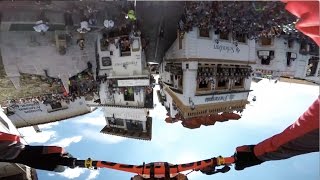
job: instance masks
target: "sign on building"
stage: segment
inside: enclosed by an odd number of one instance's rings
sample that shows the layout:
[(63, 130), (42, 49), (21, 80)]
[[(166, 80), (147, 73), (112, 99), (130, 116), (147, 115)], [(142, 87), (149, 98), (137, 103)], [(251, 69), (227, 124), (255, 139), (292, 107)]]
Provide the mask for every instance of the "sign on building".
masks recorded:
[(129, 79), (127, 80), (118, 80), (118, 87), (136, 86), (149, 86), (150, 84), (149, 79)]

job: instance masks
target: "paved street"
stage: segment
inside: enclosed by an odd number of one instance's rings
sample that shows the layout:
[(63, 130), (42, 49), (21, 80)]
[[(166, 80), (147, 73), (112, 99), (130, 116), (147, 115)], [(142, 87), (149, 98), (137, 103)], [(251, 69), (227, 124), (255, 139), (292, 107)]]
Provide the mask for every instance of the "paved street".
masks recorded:
[[(181, 15), (183, 12), (183, 8), (184, 2), (164, 2), (160, 1), (150, 2), (140, 1), (142, 2), (137, 2), (137, 15), (140, 20), (141, 18), (142, 26), (142, 31), (147, 39), (149, 40), (149, 44), (148, 49), (146, 52), (146, 56), (148, 61), (157, 62), (161, 62), (163, 56), (165, 52), (170, 46), (176, 38), (177, 31), (177, 24)], [(159, 33), (160, 25), (162, 25), (164, 29), (164, 37), (160, 39), (157, 46), (158, 35)]]
[[(103, 26), (103, 19), (113, 19), (115, 23), (115, 26), (120, 26), (125, 22), (124, 13), (125, 2), (119, 1), (104, 2), (98, 1), (52, 1), (50, 5), (42, 4), (38, 5), (32, 1), (8, 1), (0, 1), (0, 14), (2, 14), (2, 23), (0, 27), (1, 32), (8, 31), (12, 22), (18, 24), (23, 23), (32, 25), (35, 21), (40, 20), (36, 17), (40, 14), (41, 10), (44, 10), (50, 24), (60, 25), (64, 25), (63, 13), (67, 11), (72, 12), (73, 21), (76, 26), (79, 24), (80, 20), (80, 14), (79, 16), (80, 9), (84, 9), (88, 5), (94, 9), (98, 10), (97, 15), (97, 28), (94, 30), (100, 30)], [(149, 45), (146, 51), (146, 55), (147, 61), (160, 62), (166, 49), (172, 44), (176, 37), (176, 29), (179, 18), (183, 11), (184, 2), (175, 2), (149, 1), (137, 1), (136, 13), (141, 26), (142, 35), (149, 41)], [(164, 36), (162, 39), (158, 39), (159, 30), (162, 23), (164, 30)], [(133, 4), (133, 2), (129, 2), (128, 4)], [(17, 29), (10, 29), (12, 30), (17, 30)], [(34, 31), (31, 28), (30, 31)]]

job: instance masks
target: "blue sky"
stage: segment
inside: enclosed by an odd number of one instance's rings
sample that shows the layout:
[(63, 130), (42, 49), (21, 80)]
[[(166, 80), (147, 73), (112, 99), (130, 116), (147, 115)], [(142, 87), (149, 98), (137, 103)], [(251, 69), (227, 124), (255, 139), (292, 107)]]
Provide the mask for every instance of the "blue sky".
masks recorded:
[[(92, 113), (63, 121), (40, 126), (42, 133), (36, 133), (30, 128), (19, 129), (25, 135), (25, 139), (32, 145), (44, 144), (49, 145), (59, 145), (64, 147), (74, 156), (80, 159), (88, 158), (132, 164), (141, 164), (145, 162), (166, 161), (175, 164), (205, 159), (220, 155), (225, 156), (231, 156), (237, 146), (248, 144), (255, 144), (275, 134), (279, 133), (292, 123), (309, 107), (319, 94), (319, 87), (313, 86), (279, 82), (275, 84), (266, 79), (257, 83), (252, 83), (251, 89), (254, 90), (249, 97), (257, 96), (257, 101), (249, 104), (245, 110), (241, 119), (237, 121), (230, 121), (222, 123), (217, 123), (213, 126), (203, 127), (193, 130), (184, 128), (180, 123), (170, 124), (165, 123), (166, 112), (164, 107), (157, 103), (156, 108), (149, 113), (153, 116), (153, 133), (151, 141), (143, 141), (102, 134), (98, 132), (105, 126), (105, 122), (102, 111), (98, 109)], [(319, 153), (312, 153), (291, 158), (286, 160), (267, 162), (255, 167), (248, 168), (242, 171), (236, 171), (232, 168), (228, 173), (209, 176), (196, 172), (189, 174), (189, 180), (201, 180), (212, 179), (227, 180), (270, 179), (274, 180), (287, 178), (291, 180), (299, 179), (319, 179)], [(45, 171), (38, 171), (39, 180), (79, 179), (83, 180), (94, 179), (109, 179), (116, 180), (129, 179), (133, 174), (106, 169), (92, 170), (76, 168), (68, 169), (62, 173), (56, 173)], [(155, 93), (154, 95), (155, 101), (158, 102)]]

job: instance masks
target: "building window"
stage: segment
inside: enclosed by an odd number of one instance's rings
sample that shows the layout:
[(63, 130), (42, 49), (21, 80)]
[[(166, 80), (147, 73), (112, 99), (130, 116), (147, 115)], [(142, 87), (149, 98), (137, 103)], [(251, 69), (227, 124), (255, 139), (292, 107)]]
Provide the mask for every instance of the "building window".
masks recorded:
[(120, 44), (120, 56), (131, 56), (131, 44), (129, 40), (129, 37), (123, 37), (118, 41), (120, 41), (119, 46)]
[(258, 56), (260, 60), (261, 58), (261, 64), (264, 65), (269, 65), (271, 60), (274, 59), (274, 51), (258, 51)]
[(61, 103), (59, 102), (54, 102), (54, 101), (50, 103), (52, 110), (55, 110), (63, 108), (62, 107)]
[(205, 37), (210, 38), (210, 33), (209, 29), (205, 28), (200, 28), (199, 31), (199, 36), (201, 37)]
[(246, 43), (246, 35), (244, 34), (236, 34), (236, 40), (239, 42)]
[(124, 123), (122, 119), (118, 119), (113, 117), (107, 117), (108, 121), (110, 125), (123, 126), (124, 126)]
[(309, 59), (307, 70), (306, 75), (307, 76), (314, 76), (317, 70), (319, 62), (319, 57), (314, 57), (314, 56)]
[(236, 80), (235, 78), (234, 85), (234, 86), (238, 88), (243, 87), (244, 87), (244, 80), (245, 82), (244, 78), (237, 78)]
[(143, 131), (143, 127), (142, 122), (138, 121), (128, 120), (126, 120), (126, 125), (128, 130), (135, 131)]
[(309, 53), (312, 55), (319, 55), (319, 46), (316, 46), (318, 45), (311, 43), (313, 44), (309, 44)]
[(289, 39), (288, 42), (288, 48), (293, 48), (294, 44), (294, 40), (293, 39)]
[(308, 43), (304, 42), (301, 42), (300, 47), (300, 53), (303, 54), (307, 54), (309, 51), (309, 47)]
[(219, 38), (225, 40), (229, 40), (229, 32), (227, 31), (225, 32), (220, 32)]
[(9, 126), (7, 122), (4, 121), (6, 120), (3, 120), (0, 116), (0, 121), (2, 125), (4, 125), (8, 130), (9, 128)]
[(208, 86), (209, 82), (207, 80), (203, 79), (201, 80), (200, 81), (198, 85), (198, 87), (199, 89), (208, 88)]
[(133, 87), (129, 87), (125, 90), (124, 95), (124, 100), (127, 101), (134, 101), (134, 92)]
[(132, 43), (132, 51), (134, 51), (135, 52), (140, 50), (140, 44), (139, 39), (134, 39)]
[(109, 46), (109, 43), (107, 38), (102, 38), (104, 39), (100, 39), (100, 50), (103, 51), (107, 51)]
[(105, 66), (111, 66), (112, 64), (111, 58), (109, 57), (104, 57), (100, 58), (102, 59), (102, 65)]
[(286, 53), (287, 57), (287, 66), (291, 66), (292, 62), (293, 61), (297, 58), (296, 53), (288, 52)]
[(217, 84), (217, 88), (220, 89), (228, 89), (229, 79), (221, 79), (219, 80), (218, 80)]
[(262, 46), (266, 46), (271, 45), (272, 41), (272, 39), (271, 38), (263, 37), (261, 39), (261, 44)]

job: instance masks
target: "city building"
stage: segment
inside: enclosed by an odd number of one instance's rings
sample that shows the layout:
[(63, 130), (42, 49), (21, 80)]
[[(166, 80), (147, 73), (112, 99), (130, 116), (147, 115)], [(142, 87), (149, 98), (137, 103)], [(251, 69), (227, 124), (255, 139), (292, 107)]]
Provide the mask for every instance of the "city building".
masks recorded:
[(212, 30), (204, 30), (194, 27), (191, 31), (184, 33), (178, 32), (178, 37), (166, 53), (163, 61), (160, 66), (160, 77), (159, 81), (161, 89), (158, 94), (163, 102), (163, 105), (167, 108), (168, 114), (167, 122), (175, 122), (181, 120), (184, 126), (190, 128), (197, 128), (203, 125), (211, 125), (218, 121), (225, 121), (229, 119), (240, 119), (240, 114), (248, 103), (247, 98), (250, 92), (251, 78), (251, 65), (255, 63), (255, 41), (247, 39), (244, 35), (236, 35), (236, 40), (232, 40), (231, 35)]
[[(8, 107), (8, 116), (17, 128), (47, 123), (66, 119), (91, 112), (93, 109), (85, 104), (92, 99), (93, 95), (92, 89), (88, 90), (91, 85), (96, 83), (95, 79), (96, 71), (94, 40), (97, 37), (95, 33), (83, 35), (86, 39), (85, 44), (86, 48), (81, 51), (78, 45), (76, 35), (72, 38), (68, 32), (64, 23), (62, 14), (59, 19), (53, 16), (47, 32), (43, 34), (34, 31), (33, 24), (28, 21), (19, 21), (19, 19), (8, 19), (10, 14), (4, 14), (5, 21), (1, 22), (0, 27), (1, 31), (0, 36), (1, 41), (0, 46), (0, 87), (1, 93), (0, 98), (0, 102), (3, 107)], [(32, 11), (29, 12), (36, 14)]]
[[(37, 180), (37, 174), (35, 170), (27, 166), (21, 164), (0, 162), (0, 179), (13, 180), (18, 180), (16, 179), (23, 180)], [(5, 113), (6, 111), (0, 107), (0, 131), (3, 132), (18, 135), (20, 135), (17, 129), (6, 115)], [(23, 144), (27, 144), (25, 140), (21, 137), (21, 141)]]
[(152, 132), (152, 120), (149, 114), (149, 109), (153, 109), (153, 92), (152, 85), (153, 79), (147, 66), (145, 57), (141, 45), (141, 39), (138, 33), (130, 31), (130, 27), (126, 30), (118, 33), (112, 31), (99, 36), (97, 42), (97, 50), (98, 78), (102, 79), (101, 81), (99, 94), (100, 96), (100, 102), (95, 104), (88, 104), (92, 106), (104, 106), (103, 110), (106, 118), (106, 126), (100, 131), (103, 133), (132, 138), (146, 140), (151, 140)]
[(267, 76), (272, 77), (287, 77), (285, 78), (304, 80), (315, 83), (320, 84), (320, 78), (319, 51), (319, 47), (314, 43), (307, 43), (306, 41), (302, 41), (298, 42), (297, 40), (280, 37), (278, 38), (260, 38), (256, 44), (257, 58), (256, 64), (253, 65), (254, 71), (256, 77), (263, 77)]

